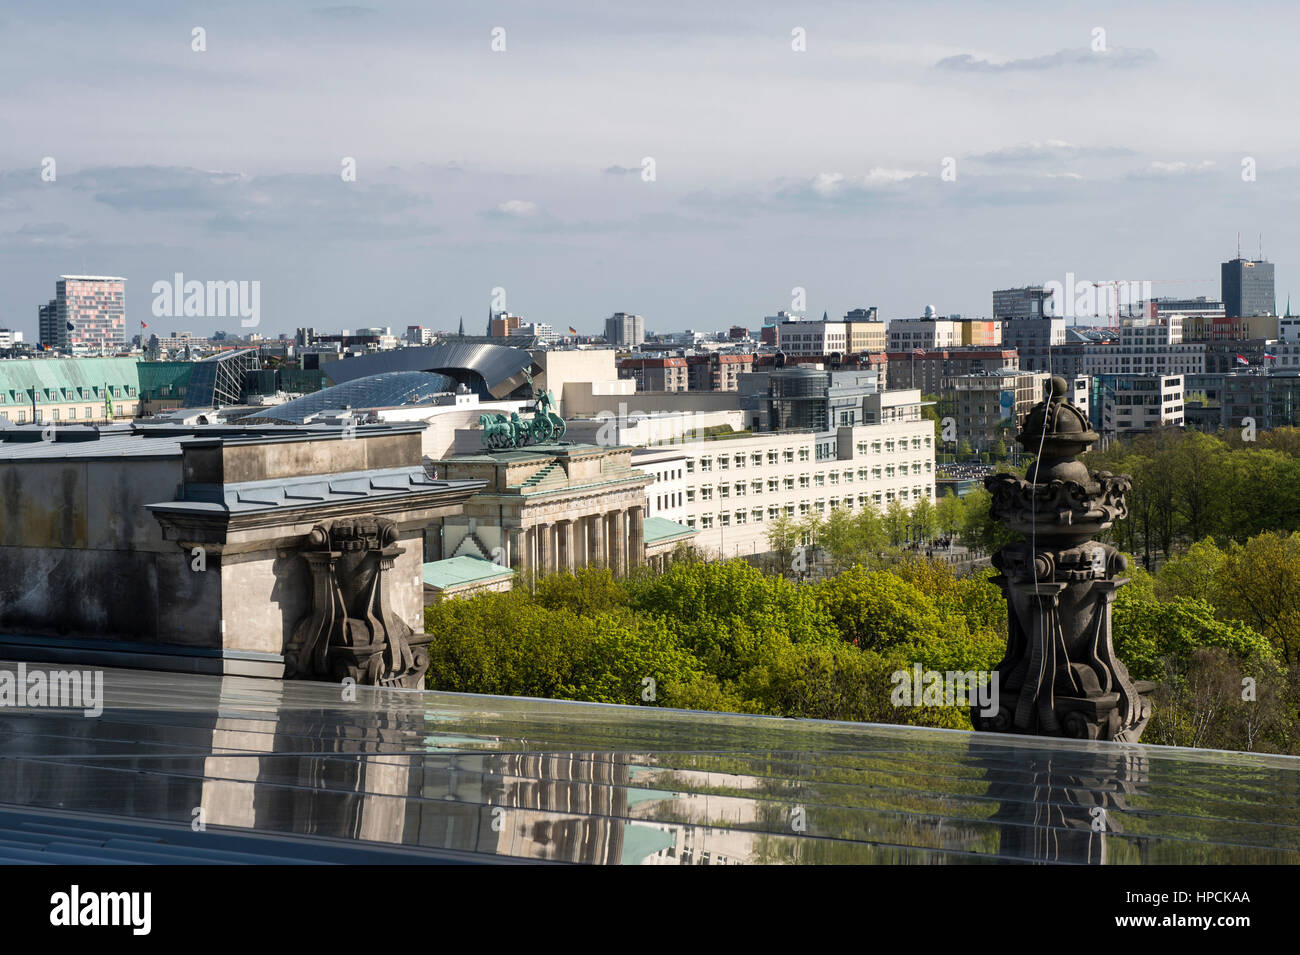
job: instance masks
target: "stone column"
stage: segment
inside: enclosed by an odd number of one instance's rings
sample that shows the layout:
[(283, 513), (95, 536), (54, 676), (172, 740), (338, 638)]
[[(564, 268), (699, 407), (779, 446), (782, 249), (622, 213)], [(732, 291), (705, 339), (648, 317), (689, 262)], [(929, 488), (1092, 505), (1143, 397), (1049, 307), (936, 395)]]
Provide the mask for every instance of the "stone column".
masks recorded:
[(641, 506), (634, 506), (628, 510), (630, 521), (628, 551), (628, 562), (629, 568), (639, 566), (644, 562), (644, 514), (645, 508)]
[(578, 570), (577, 549), (577, 536), (575, 530), (575, 522), (571, 520), (563, 521), (563, 540), (564, 548), (563, 569), (572, 572)]
[(588, 540), (588, 565), (601, 567), (606, 566), (604, 523), (606, 518), (602, 513), (587, 518), (588, 524), (587, 530)]
[(531, 568), (535, 577), (546, 573), (545, 540), (545, 525), (538, 523), (532, 528), (530, 533), (532, 538), (532, 564)]
[(509, 566), (518, 573), (523, 573), (528, 567), (527, 555), (528, 540), (526, 529), (518, 527), (506, 529), (509, 551)]
[(621, 510), (611, 512), (610, 564), (615, 576), (622, 576), (627, 572), (626, 556), (627, 552), (626, 541), (626, 523), (625, 511)]

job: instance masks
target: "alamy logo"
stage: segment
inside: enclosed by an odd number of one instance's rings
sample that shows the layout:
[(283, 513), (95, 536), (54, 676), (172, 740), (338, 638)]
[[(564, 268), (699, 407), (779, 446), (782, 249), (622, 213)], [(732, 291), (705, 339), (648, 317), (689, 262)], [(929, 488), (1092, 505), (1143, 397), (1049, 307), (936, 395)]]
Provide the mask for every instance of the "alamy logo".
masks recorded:
[(0, 670), (0, 707), (81, 709), (86, 717), (99, 717), (103, 711), (103, 671), (77, 671), (29, 669), (25, 663), (18, 663), (16, 671)]
[(1144, 310), (1152, 295), (1152, 282), (1144, 280), (1128, 280), (1097, 282), (1077, 278), (1073, 272), (1066, 272), (1065, 282), (1049, 281), (1042, 286), (1050, 293), (1050, 305), (1046, 306), (1050, 317), (1079, 318), (1145, 317)]
[(894, 687), (891, 693), (891, 703), (895, 706), (978, 707), (981, 716), (994, 717), (999, 709), (999, 673), (995, 671), (944, 671), (924, 670), (918, 662), (911, 671), (903, 670), (896, 671), (890, 676)]
[(147, 891), (121, 892), (83, 892), (74, 883), (68, 892), (56, 892), (51, 897), (50, 923), (54, 926), (72, 927), (81, 926), (130, 926), (134, 935), (148, 935), (151, 930), (151, 893)]
[(153, 284), (152, 291), (155, 296), (152, 305), (152, 315), (161, 318), (195, 317), (204, 318), (240, 317), (242, 327), (254, 327), (260, 324), (260, 281), (186, 281), (182, 273), (176, 273), (172, 281), (160, 280)]

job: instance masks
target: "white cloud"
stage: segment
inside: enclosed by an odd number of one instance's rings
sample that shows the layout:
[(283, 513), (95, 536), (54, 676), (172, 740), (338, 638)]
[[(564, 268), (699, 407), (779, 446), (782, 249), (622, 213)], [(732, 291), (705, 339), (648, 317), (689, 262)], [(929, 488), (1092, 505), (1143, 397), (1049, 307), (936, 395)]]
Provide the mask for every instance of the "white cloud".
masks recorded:
[(496, 207), (498, 212), (503, 215), (518, 218), (526, 218), (536, 215), (539, 210), (537, 204), (531, 201), (516, 199), (512, 199), (501, 203)]
[(817, 194), (828, 197), (835, 195), (847, 190), (873, 189), (908, 181), (926, 174), (919, 171), (876, 167), (863, 175), (850, 177), (838, 172), (820, 173), (811, 180), (811, 187)]

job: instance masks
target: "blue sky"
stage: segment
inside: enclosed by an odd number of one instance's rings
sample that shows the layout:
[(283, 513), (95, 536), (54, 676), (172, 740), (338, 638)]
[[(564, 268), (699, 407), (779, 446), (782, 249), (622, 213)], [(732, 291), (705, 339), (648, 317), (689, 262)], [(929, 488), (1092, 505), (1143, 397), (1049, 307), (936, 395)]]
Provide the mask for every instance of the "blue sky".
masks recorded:
[[(1076, 277), (1157, 280), (1156, 294), (1218, 295), (1218, 264), (1242, 247), (1276, 261), (1279, 305), (1284, 305), (1300, 254), (1294, 206), (1300, 187), (1292, 124), (1296, 82), (1291, 48), (1300, 10), (1287, 4), (1169, 3), (1078, 4), (892, 3), (392, 3), (349, 6), (302, 3), (3, 3), (0, 7), (0, 323), (31, 333), (60, 272), (126, 275), (129, 324), (206, 333), (223, 326), (212, 320), (151, 320), (151, 283), (163, 278), (260, 281), (263, 331), (415, 324), (481, 330), (494, 287), (506, 289), (506, 306), (528, 318), (595, 334), (612, 311), (640, 312), (651, 329), (755, 327), (804, 287), (811, 314), (877, 304), (884, 318), (915, 316), (928, 303), (943, 313), (988, 314), (992, 288)], [(344, 157), (356, 159), (356, 182), (341, 179)], [(192, 50), (193, 28), (205, 30), (206, 51)], [(55, 181), (41, 180), (44, 158), (55, 159)], [(1255, 181), (1242, 180), (1243, 159), (1255, 162)], [(792, 50), (793, 30), (804, 30), (806, 50)], [(496, 27), (505, 30), (505, 50), (491, 49)], [(654, 158), (654, 181), (642, 178), (644, 158)]]

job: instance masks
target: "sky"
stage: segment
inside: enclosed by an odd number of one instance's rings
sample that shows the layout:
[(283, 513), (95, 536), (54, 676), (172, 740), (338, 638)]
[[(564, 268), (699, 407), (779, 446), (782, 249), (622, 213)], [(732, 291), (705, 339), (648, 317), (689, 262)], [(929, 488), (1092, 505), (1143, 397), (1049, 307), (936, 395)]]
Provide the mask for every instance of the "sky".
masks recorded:
[(1300, 275), (1300, 163), (1293, 134), (1300, 5), (1284, 3), (946, 3), (598, 2), (227, 3), (0, 1), (0, 324), (35, 336), (38, 306), (52, 297), (60, 273), (126, 276), (128, 332), (240, 330), (238, 317), (156, 318), (152, 285), (181, 273), (186, 280), (260, 282), (260, 332), (411, 325), (482, 333), (493, 302), (527, 319), (597, 335), (615, 310), (643, 314), (648, 330), (752, 328), (802, 296), (808, 317), (877, 305), (882, 318), (916, 317), (929, 304), (941, 314), (990, 315), (992, 289), (1065, 280), (1150, 280), (1155, 295), (1219, 297), (1219, 264), (1241, 252), (1275, 261), (1279, 308)]

